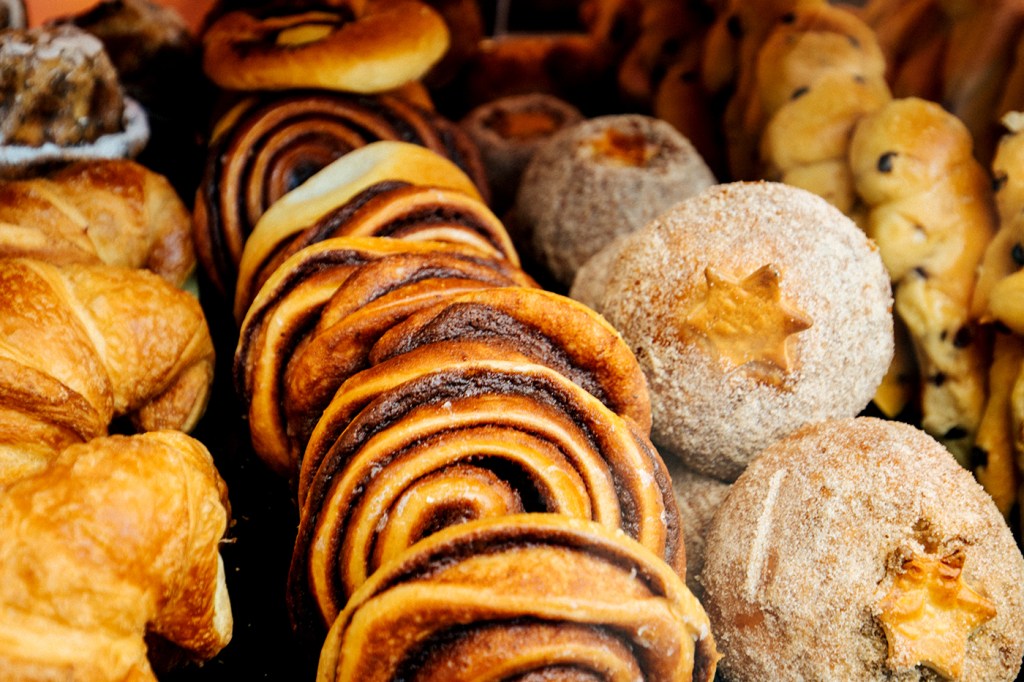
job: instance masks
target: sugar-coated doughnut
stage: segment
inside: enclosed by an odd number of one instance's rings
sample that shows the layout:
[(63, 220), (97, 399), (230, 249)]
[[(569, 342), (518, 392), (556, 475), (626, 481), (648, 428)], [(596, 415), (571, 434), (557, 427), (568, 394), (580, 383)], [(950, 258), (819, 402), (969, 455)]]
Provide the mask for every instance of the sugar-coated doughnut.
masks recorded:
[(893, 352), (892, 298), (888, 275), (875, 248), (849, 218), (811, 192), (776, 183), (759, 182), (718, 185), (678, 205), (620, 244), (597, 308), (619, 330), (638, 356), (650, 383), (654, 421), (652, 438), (664, 453), (680, 456), (690, 469), (726, 480), (734, 480), (757, 452), (803, 425), (830, 417), (853, 417), (868, 404), (888, 366)]
[(939, 443), (914, 426), (870, 418), (832, 420), (808, 427), (763, 451), (733, 485), (710, 525), (703, 573), (704, 601), (723, 657), (721, 668), (726, 680), (826, 680), (837, 682), (879, 680), (950, 680), (998, 682), (1015, 680), (1024, 652), (1024, 561), (1010, 530), (989, 496)]
[(441, 15), (419, 0), (369, 0), (324, 10), (264, 15), (255, 10), (237, 10), (220, 16), (204, 33), (204, 71), (219, 87), (235, 90), (271, 90), (310, 87), (364, 93), (376, 93), (398, 87), (421, 77), (443, 56), (449, 45), (448, 29)]

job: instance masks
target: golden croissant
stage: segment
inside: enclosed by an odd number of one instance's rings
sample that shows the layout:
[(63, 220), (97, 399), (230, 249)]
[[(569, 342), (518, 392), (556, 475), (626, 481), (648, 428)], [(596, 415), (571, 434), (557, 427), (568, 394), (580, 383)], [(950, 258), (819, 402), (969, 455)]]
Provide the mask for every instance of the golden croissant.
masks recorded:
[(74, 163), (48, 176), (0, 183), (0, 256), (27, 256), (58, 264), (79, 263), (103, 263), (133, 268), (146, 268), (160, 275), (176, 286), (184, 285), (195, 269), (196, 259), (193, 246), (191, 216), (171, 185), (164, 177), (128, 160), (99, 160)]
[(218, 546), (228, 523), (226, 489), (205, 446), (181, 432), (165, 431), (132, 436), (112, 436), (69, 447), (43, 472), (0, 488), (0, 679), (24, 682), (67, 680), (86, 682), (156, 680), (147, 655), (146, 634), (168, 641), (198, 661), (211, 658), (230, 641), (233, 620)]
[(70, 265), (63, 268), (34, 259), (0, 259), (0, 372), (0, 483), (42, 468), (66, 446), (106, 434), (113, 418), (129, 418), (136, 430), (193, 429), (206, 408), (214, 367), (214, 347), (199, 301), (150, 272), (103, 265)]

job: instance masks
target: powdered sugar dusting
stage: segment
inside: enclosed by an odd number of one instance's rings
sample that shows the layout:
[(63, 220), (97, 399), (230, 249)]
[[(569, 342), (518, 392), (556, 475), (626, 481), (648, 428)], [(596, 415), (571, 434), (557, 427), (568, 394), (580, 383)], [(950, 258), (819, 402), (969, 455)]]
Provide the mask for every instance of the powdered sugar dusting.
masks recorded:
[[(888, 366), (893, 350), (890, 281), (875, 247), (849, 219), (818, 196), (780, 183), (722, 184), (681, 203), (642, 230), (626, 238), (613, 261), (605, 290), (597, 307), (630, 343), (648, 376), (654, 403), (653, 439), (664, 451), (680, 456), (691, 469), (727, 480), (735, 479), (757, 451), (804, 425), (828, 418), (854, 416), (870, 401)], [(703, 300), (708, 265), (740, 280), (768, 263), (778, 268), (783, 298), (811, 318), (812, 328), (789, 337), (787, 350), (795, 362), (780, 386), (760, 380), (751, 366), (727, 367), (706, 343), (684, 341), (679, 329), (686, 314)]]

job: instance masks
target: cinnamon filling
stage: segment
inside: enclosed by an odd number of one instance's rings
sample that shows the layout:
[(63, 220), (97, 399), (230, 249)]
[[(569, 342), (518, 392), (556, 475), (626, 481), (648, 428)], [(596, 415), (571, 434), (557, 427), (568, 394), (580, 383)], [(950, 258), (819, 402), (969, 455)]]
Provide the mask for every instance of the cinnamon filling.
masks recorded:
[(589, 147), (595, 158), (608, 164), (629, 167), (645, 167), (658, 152), (658, 146), (648, 143), (646, 136), (642, 134), (632, 134), (623, 132), (614, 128), (610, 128), (601, 135), (588, 141)]

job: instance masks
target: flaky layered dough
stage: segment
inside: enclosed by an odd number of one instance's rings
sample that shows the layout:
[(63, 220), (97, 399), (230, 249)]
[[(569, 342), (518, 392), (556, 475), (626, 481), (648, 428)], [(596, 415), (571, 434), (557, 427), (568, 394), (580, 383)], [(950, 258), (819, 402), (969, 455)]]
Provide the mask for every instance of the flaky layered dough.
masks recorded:
[(867, 405), (888, 366), (893, 350), (890, 285), (882, 260), (862, 232), (835, 208), (810, 192), (775, 183), (737, 183), (720, 185), (682, 203), (620, 244), (598, 308), (631, 346), (647, 376), (652, 395), (653, 441), (666, 453), (682, 457), (689, 469), (727, 480), (735, 479), (758, 450), (805, 424), (833, 416), (854, 416)]
[(176, 286), (182, 286), (192, 274), (196, 263), (192, 240), (191, 217), (172, 187), (164, 177), (126, 159), (77, 162), (48, 175), (25, 180), (0, 182), (0, 255), (38, 258), (59, 265), (70, 263), (99, 263), (152, 270)]
[(704, 599), (723, 658), (722, 671), (728, 680), (829, 679), (837, 682), (875, 680), (1014, 680), (1024, 654), (1024, 560), (1007, 525), (988, 495), (942, 446), (919, 430), (901, 423), (862, 418), (827, 422), (804, 429), (765, 450), (735, 483), (712, 521), (703, 573)]
[[(387, 558), (380, 553), (401, 548), (442, 527), (482, 516), (548, 511), (595, 520), (609, 528), (620, 528), (685, 575), (685, 561), (677, 511), (667, 472), (655, 449), (631, 420), (617, 416), (590, 394), (555, 371), (515, 351), (477, 341), (450, 341), (412, 350), (355, 375), (340, 388), (318, 424), (305, 453), (299, 491), (302, 513), (290, 577), (292, 611), (299, 625), (310, 628), (314, 601), (325, 623), (330, 623), (353, 589)], [(468, 484), (483, 475), (479, 487)]]
[(246, 98), (222, 116), (215, 128), (195, 206), (197, 249), (204, 268), (217, 288), (232, 296), (245, 244), (256, 223), (270, 205), (343, 155), (377, 140), (398, 140), (418, 144), (448, 157), (471, 177), (474, 185), (484, 191), (486, 179), (478, 151), (456, 125), (397, 94), (366, 96), (316, 90), (297, 90), (278, 93), (259, 93)]
[(431, 7), (417, 0), (366, 0), (343, 7), (263, 17), (255, 11), (239, 10), (223, 15), (208, 28), (203, 37), (204, 71), (219, 87), (235, 90), (275, 90), (308, 87), (359, 93), (383, 92), (418, 79), (443, 56), (449, 44), (448, 29), (442, 17)]
[(70, 265), (62, 268), (31, 259), (0, 259), (0, 370), (0, 482), (40, 469), (65, 446), (106, 434), (113, 417), (128, 416), (138, 430), (193, 429), (206, 408), (213, 375), (214, 351), (207, 323), (197, 300), (151, 273), (110, 266)]
[(151, 634), (177, 645), (197, 661), (214, 657), (231, 639), (232, 619), (219, 548), (228, 520), (226, 489), (206, 448), (182, 433), (164, 431), (128, 437), (112, 436), (69, 447), (43, 472), (0, 489), (0, 669), (4, 678), (26, 681), (69, 679), (91, 682), (156, 679), (148, 659), (144, 636)]
[(672, 571), (644, 548), (593, 523), (553, 515), (535, 514), (504, 517), (453, 527), (419, 543), (376, 573), (360, 590), (334, 624), (321, 653), (318, 680), (398, 680), (415, 671), (419, 679), (459, 682), (496, 674), (520, 679), (689, 681), (713, 679), (718, 655), (702, 608)]

